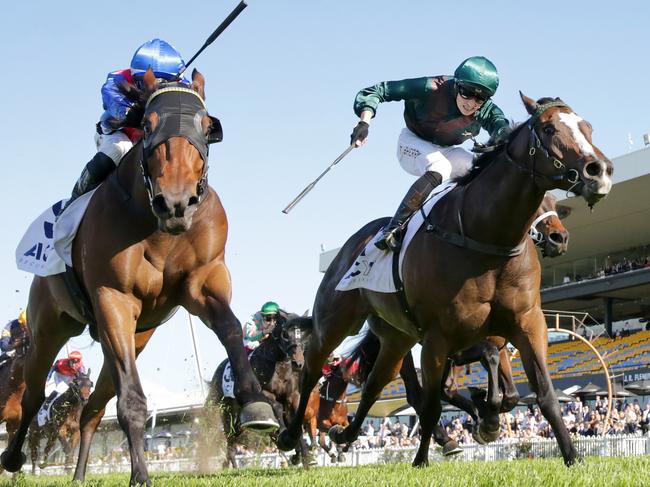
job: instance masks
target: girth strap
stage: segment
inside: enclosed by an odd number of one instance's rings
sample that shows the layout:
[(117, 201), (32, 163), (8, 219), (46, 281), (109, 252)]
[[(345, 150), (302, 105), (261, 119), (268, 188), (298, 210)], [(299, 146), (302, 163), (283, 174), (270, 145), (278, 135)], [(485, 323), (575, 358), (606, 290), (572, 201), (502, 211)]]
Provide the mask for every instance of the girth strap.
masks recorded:
[(404, 285), (399, 273), (399, 257), (400, 253), (399, 251), (393, 252), (392, 271), (394, 281), (396, 289), (396, 293), (400, 304), (405, 315), (414, 327), (417, 332), (414, 336), (419, 339), (423, 337), (423, 330), (416, 317), (413, 313), (408, 302), (405, 294)]

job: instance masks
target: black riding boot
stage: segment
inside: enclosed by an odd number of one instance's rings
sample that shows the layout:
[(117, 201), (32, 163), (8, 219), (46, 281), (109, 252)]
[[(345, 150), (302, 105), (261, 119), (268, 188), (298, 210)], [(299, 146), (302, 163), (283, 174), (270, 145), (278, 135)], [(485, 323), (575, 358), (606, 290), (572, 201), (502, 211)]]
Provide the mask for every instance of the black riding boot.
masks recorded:
[(442, 182), (442, 177), (438, 172), (432, 171), (428, 171), (416, 181), (407, 192), (396, 213), (388, 224), (383, 228), (381, 238), (375, 242), (375, 246), (382, 250), (400, 251), (403, 235), (402, 228), (414, 212), (418, 210), (432, 190)]
[(101, 152), (97, 152), (95, 156), (87, 163), (73, 189), (70, 198), (67, 202), (64, 210), (76, 199), (80, 196), (94, 189), (107, 178), (110, 173), (114, 170), (116, 166), (113, 160), (108, 156)]

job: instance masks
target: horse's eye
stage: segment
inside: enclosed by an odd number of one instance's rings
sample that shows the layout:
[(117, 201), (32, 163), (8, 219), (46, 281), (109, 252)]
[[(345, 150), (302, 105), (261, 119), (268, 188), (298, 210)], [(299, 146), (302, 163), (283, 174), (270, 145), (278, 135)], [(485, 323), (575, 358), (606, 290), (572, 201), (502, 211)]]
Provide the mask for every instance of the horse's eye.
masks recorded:
[(556, 131), (555, 127), (551, 124), (546, 124), (545, 126), (544, 124), (543, 130), (546, 135), (551, 136), (555, 134), (557, 132)]
[(146, 119), (142, 121), (142, 128), (145, 134), (145, 135), (149, 135), (151, 132), (151, 124), (150, 120)]

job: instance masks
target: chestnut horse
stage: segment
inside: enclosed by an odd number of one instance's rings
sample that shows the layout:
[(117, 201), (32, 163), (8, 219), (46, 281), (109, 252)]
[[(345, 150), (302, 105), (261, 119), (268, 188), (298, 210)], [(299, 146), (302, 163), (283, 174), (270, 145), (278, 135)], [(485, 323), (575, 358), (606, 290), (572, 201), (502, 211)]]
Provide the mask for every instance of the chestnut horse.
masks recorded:
[(57, 439), (61, 442), (65, 456), (65, 470), (72, 466), (72, 457), (80, 438), (79, 421), (82, 408), (88, 401), (93, 386), (89, 369), (88, 373), (79, 373), (71, 382), (68, 389), (56, 398), (50, 407), (49, 419), (43, 426), (39, 426), (36, 418), (32, 421), (28, 435), (28, 442), (31, 453), (32, 467), (32, 475), (35, 472), (41, 440), (45, 437), (46, 445), (43, 451), (43, 459), (39, 467), (43, 470), (47, 465), (49, 454)]
[[(92, 437), (103, 415), (106, 403), (117, 393), (118, 420), (128, 439), (131, 461), (131, 484), (150, 484), (144, 453), (144, 427), (147, 415), (146, 400), (137, 371), (136, 358), (158, 326), (179, 306), (198, 316), (217, 336), (227, 351), (237, 380), (236, 396), (242, 405), (242, 422), (249, 427), (268, 428), (278, 426), (249, 365), (243, 346), (241, 326), (230, 308), (231, 282), (224, 258), (227, 229), (226, 214), (217, 195), (207, 184), (208, 144), (214, 141), (218, 121), (208, 115), (204, 102), (204, 77), (193, 70), (191, 88), (174, 84), (159, 85), (151, 69), (144, 76), (144, 91), (130, 94), (140, 96), (138, 107), (142, 108), (144, 136), (122, 160), (118, 168), (94, 193), (77, 233), (73, 247), (73, 270), (82, 289), (87, 294), (96, 323), (95, 330), (103, 349), (104, 363), (94, 392), (82, 413), (80, 453), (74, 479), (83, 481)], [(53, 359), (69, 337), (79, 335), (88, 321), (73, 302), (61, 275), (35, 278), (32, 282), (27, 312), (33, 340), (27, 354), (24, 373), (26, 388), (22, 401), (22, 421), (15, 436), (0, 458), (5, 469), (13, 472), (20, 469), (26, 459), (21, 449), (31, 421), (44, 399), (45, 379)]]
[(322, 382), (311, 393), (304, 418), (306, 430), (311, 442), (312, 448), (316, 447), (316, 442), (318, 438), (318, 444), (330, 457), (332, 463), (345, 461), (344, 452), (348, 449), (342, 449), (340, 445), (336, 445), (336, 453), (326, 445), (325, 434), (335, 425), (348, 426), (348, 412), (346, 392), (350, 380), (347, 361), (342, 361), (330, 366), (328, 372), (324, 374)]
[(357, 413), (347, 428), (336, 428), (329, 435), (338, 443), (354, 442), (369, 410), (385, 386), (399, 371), (403, 358), (416, 343), (422, 343), (423, 393), (421, 407), (422, 440), (413, 462), (414, 466), (427, 465), (430, 438), (441, 412), (441, 391), (447, 357), (490, 336), (503, 336), (518, 348), (532, 389), (537, 393), (540, 409), (553, 429), (566, 465), (574, 464), (578, 455), (563, 421), (547, 367), (547, 328), (540, 304), (540, 263), (528, 231), (546, 191), (558, 188), (581, 195), (591, 207), (611, 190), (612, 163), (591, 143), (591, 126), (559, 99), (543, 98), (537, 102), (521, 94), (523, 103), (530, 116), (527, 122), (517, 127), (495, 151), (481, 155), (472, 171), (457, 181), (457, 186), (436, 204), (406, 250), (402, 265), (403, 293), (382, 293), (361, 289), (336, 292), (336, 287), (359, 254), (388, 220), (382, 219), (367, 224), (346, 242), (326, 272), (316, 296), (313, 311), (314, 328), (307, 351), (301, 386), (301, 400), (297, 415), (287, 429), (279, 434), (278, 445), (283, 449), (291, 448), (298, 440), (309, 395), (321, 374), (321, 367), (329, 353), (347, 336), (357, 333), (365, 320), (371, 315), (370, 328), (379, 337), (381, 346), (376, 362), (365, 383)]

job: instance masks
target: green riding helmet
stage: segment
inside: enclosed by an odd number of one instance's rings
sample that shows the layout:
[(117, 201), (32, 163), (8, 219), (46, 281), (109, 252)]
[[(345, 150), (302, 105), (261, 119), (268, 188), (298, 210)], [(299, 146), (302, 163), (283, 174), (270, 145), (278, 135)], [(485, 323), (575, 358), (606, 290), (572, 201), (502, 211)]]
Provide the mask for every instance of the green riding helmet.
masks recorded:
[(496, 67), (493, 63), (483, 56), (473, 56), (463, 61), (454, 72), (454, 76), (458, 83), (462, 85), (469, 85), (480, 93), (483, 90), (488, 98), (494, 95), (499, 84), (499, 79)]
[(270, 301), (263, 304), (260, 311), (262, 315), (267, 315), (278, 314), (280, 309), (279, 305), (274, 302)]

